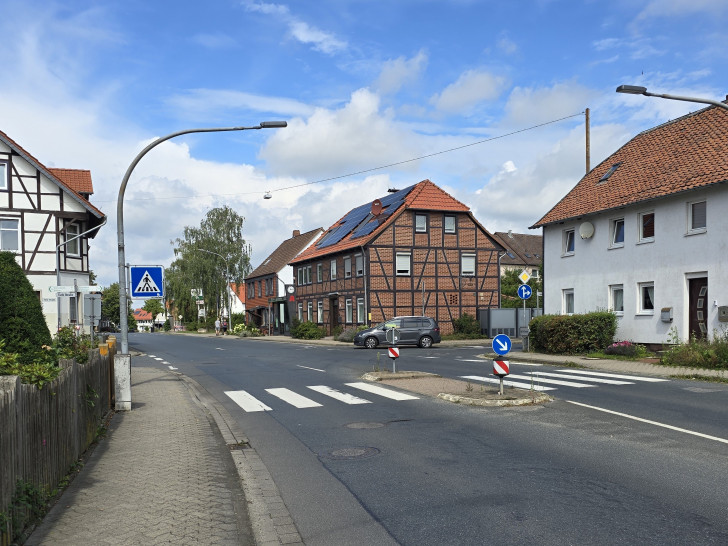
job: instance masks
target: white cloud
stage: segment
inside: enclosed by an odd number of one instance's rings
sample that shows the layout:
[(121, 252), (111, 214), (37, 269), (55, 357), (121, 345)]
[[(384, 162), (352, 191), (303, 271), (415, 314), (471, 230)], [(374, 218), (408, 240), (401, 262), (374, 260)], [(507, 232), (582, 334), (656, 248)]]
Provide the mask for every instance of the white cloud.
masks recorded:
[(428, 57), (426, 53), (421, 50), (414, 57), (407, 59), (403, 56), (396, 59), (390, 60), (384, 63), (379, 77), (375, 86), (382, 94), (396, 93), (403, 85), (417, 81), (422, 73), (427, 68)]
[(497, 45), (499, 50), (507, 55), (512, 55), (518, 52), (518, 46), (515, 42), (504, 36), (498, 40)]
[(577, 83), (559, 83), (547, 88), (529, 88), (517, 87), (512, 90), (506, 106), (507, 118), (509, 122), (518, 125), (533, 125), (580, 112), (589, 106), (589, 101), (596, 96), (596, 92), (578, 84)]
[(483, 101), (492, 100), (498, 97), (506, 87), (507, 82), (505, 78), (483, 70), (469, 70), (460, 75), (457, 81), (447, 87), (440, 93), (432, 97), (430, 101), (439, 111), (455, 114), (466, 114)]
[(661, 17), (669, 17), (700, 13), (715, 14), (720, 14), (728, 11), (728, 4), (723, 0), (651, 0), (644, 8), (637, 17), (637, 20)]

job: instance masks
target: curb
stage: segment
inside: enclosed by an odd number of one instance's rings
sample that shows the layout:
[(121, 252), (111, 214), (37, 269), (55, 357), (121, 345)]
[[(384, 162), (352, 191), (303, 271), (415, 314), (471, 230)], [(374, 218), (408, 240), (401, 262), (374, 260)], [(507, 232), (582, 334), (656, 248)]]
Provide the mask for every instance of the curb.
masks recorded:
[(550, 396), (542, 393), (535, 393), (529, 398), (520, 398), (497, 400), (499, 399), (483, 399), (471, 398), (466, 396), (447, 394), (449, 393), (439, 393), (436, 397), (451, 402), (465, 405), (478, 406), (503, 407), (515, 406), (534, 405), (549, 402), (553, 400)]

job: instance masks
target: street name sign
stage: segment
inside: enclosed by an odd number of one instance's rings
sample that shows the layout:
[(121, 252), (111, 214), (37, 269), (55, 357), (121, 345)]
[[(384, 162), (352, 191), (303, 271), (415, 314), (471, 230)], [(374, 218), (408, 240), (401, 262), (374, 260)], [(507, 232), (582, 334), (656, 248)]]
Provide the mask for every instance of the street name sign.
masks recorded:
[(131, 297), (136, 298), (164, 298), (163, 266), (130, 266)]
[(75, 292), (76, 288), (72, 285), (64, 285), (60, 286), (51, 286), (48, 288), (50, 292), (61, 292), (65, 293), (70, 292)]
[(507, 335), (503, 334), (499, 334), (493, 338), (492, 347), (495, 353), (502, 356), (508, 353), (511, 349), (512, 343), (510, 339)]

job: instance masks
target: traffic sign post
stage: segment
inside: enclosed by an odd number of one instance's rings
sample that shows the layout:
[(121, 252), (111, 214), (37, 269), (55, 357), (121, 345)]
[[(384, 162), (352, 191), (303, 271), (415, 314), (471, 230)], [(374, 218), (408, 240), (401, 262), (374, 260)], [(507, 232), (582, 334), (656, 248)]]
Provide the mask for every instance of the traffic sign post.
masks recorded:
[(399, 353), (399, 348), (395, 347), (390, 347), (388, 350), (388, 354), (389, 356), (392, 360), (393, 369), (393, 373), (396, 373), (396, 360), (399, 356), (400, 352)]
[[(498, 334), (493, 340), (493, 349), (498, 355), (503, 356), (509, 352), (512, 346), (512, 342), (508, 336), (504, 334)], [(503, 396), (503, 377), (509, 374), (509, 364), (506, 359), (493, 359), (493, 374), (500, 378), (500, 387), (499, 394)]]
[(499, 376), (500, 382), (500, 389), (499, 394), (502, 395), (504, 394), (503, 387), (504, 386), (503, 379), (504, 377), (509, 374), (509, 361), (501, 359), (497, 359), (493, 361), (493, 375)]
[(164, 298), (163, 266), (130, 266), (130, 276), (131, 296), (134, 298), (142, 298), (146, 299), (153, 298)]
[(385, 332), (385, 337), (388, 343), (394, 346), (389, 348), (389, 357), (392, 359), (393, 373), (396, 373), (396, 360), (399, 356), (399, 348), (395, 347), (395, 346), (400, 339), (400, 330), (396, 328), (391, 328)]

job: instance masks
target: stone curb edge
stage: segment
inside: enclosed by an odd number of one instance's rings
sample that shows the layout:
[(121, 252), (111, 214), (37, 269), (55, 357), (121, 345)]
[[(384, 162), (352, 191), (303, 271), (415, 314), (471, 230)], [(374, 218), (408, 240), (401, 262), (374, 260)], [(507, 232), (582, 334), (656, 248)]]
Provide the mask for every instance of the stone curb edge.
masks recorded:
[(447, 401), (466, 405), (479, 406), (504, 407), (513, 406), (533, 405), (553, 401), (551, 397), (543, 393), (535, 393), (527, 398), (521, 398), (498, 400), (472, 398), (470, 397), (445, 393), (439, 393), (436, 397)]

